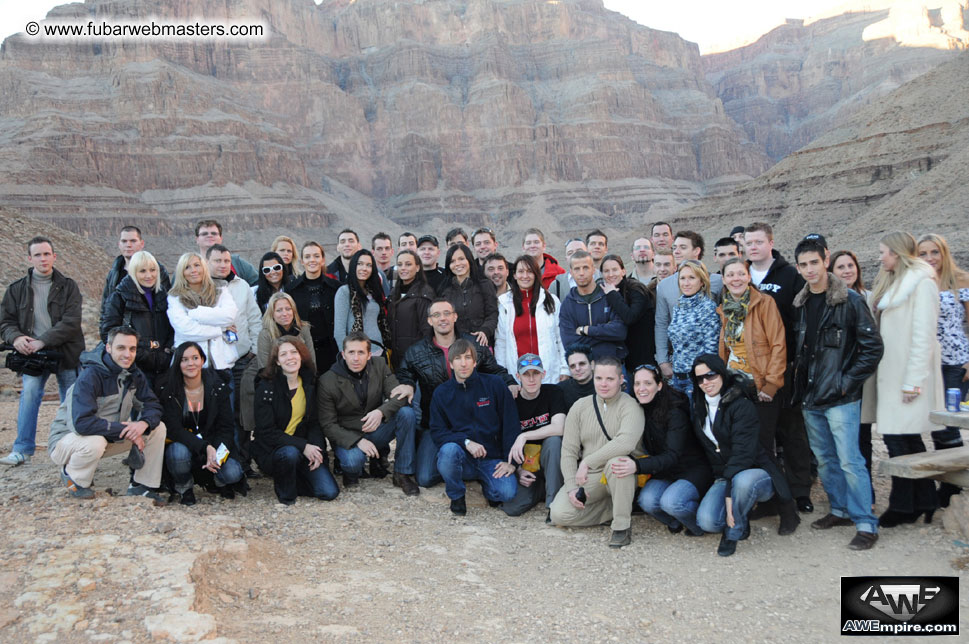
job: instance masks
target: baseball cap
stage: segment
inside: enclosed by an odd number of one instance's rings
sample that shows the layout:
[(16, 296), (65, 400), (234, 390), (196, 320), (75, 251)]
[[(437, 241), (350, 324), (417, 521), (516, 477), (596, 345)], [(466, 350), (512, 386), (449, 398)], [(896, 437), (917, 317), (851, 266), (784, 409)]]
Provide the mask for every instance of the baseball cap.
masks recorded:
[(518, 366), (518, 374), (520, 375), (530, 370), (544, 371), (541, 358), (537, 355), (533, 353), (526, 353), (519, 358), (517, 362)]
[(417, 242), (417, 246), (419, 247), (425, 243), (430, 243), (439, 249), (440, 245), (438, 239), (433, 235), (426, 234), (420, 237)]
[(825, 249), (828, 249), (828, 245), (825, 238), (821, 234), (817, 233), (812, 233), (805, 235), (804, 240), (810, 240), (819, 242)]
[(729, 236), (732, 237), (737, 234), (741, 234), (745, 232), (745, 227), (743, 226), (734, 226), (730, 232)]

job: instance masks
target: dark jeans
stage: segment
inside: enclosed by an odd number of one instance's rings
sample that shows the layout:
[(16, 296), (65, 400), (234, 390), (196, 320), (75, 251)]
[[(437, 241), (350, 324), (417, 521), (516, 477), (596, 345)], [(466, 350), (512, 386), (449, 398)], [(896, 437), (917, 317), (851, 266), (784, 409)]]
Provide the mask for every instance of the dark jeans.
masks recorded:
[(474, 458), (461, 446), (456, 443), (450, 442), (444, 444), (438, 451), (437, 466), (445, 482), (446, 495), (452, 500), (464, 497), (466, 488), (463, 481), (476, 479), (481, 482), (483, 494), (488, 501), (507, 502), (514, 498), (518, 486), (517, 477), (513, 475), (500, 478), (495, 477), (494, 469), (502, 460), (490, 458)]
[(244, 430), (240, 417), (241, 406), (237, 398), (241, 389), (241, 381), (243, 374), (252, 358), (248, 356), (243, 356), (237, 360), (232, 369), (232, 390), (234, 433), (237, 451), (235, 456), (246, 471), (252, 470), (250, 449), (251, 433)]
[(192, 489), (195, 483), (196, 473), (200, 476), (211, 476), (216, 486), (221, 487), (234, 484), (243, 479), (243, 471), (239, 463), (233, 458), (227, 458), (219, 470), (213, 475), (202, 468), (199, 464), (195, 463), (191, 451), (183, 443), (173, 442), (166, 446), (164, 453), (164, 464), (171, 477), (173, 487), (176, 493), (182, 494)]
[(433, 486), (443, 481), (437, 467), (437, 455), (438, 449), (432, 438), (428, 429), (424, 428), (418, 432), (417, 441), (416, 464), (416, 479), (419, 485), (426, 488)]
[[(935, 450), (946, 449), (963, 446), (960, 428), (948, 426), (940, 430), (935, 430), (931, 434)], [(962, 399), (964, 399), (969, 388), (969, 383), (962, 380), (965, 371), (961, 365), (942, 365), (943, 380), (945, 389), (954, 388), (960, 389)]]
[[(775, 436), (776, 444), (783, 449), (783, 468), (793, 497), (809, 496), (812, 484), (811, 469), (812, 454), (800, 404), (792, 407), (780, 407)], [(785, 390), (781, 389), (775, 399), (785, 394)], [(774, 454), (774, 447), (770, 446), (769, 453)], [(762, 403), (756, 404), (759, 411)]]
[[(938, 507), (938, 502), (934, 480), (929, 479), (911, 479), (893, 476), (889, 500), (888, 510), (910, 514), (933, 511)], [(882, 435), (890, 457), (925, 452), (926, 448), (920, 434)]]
[(860, 423), (859, 428), (859, 447), (866, 464), (869, 480), (872, 485), (872, 503), (875, 503), (876, 499), (873, 483), (872, 470), (872, 423)]
[(294, 446), (288, 445), (277, 449), (273, 452), (271, 471), (266, 473), (273, 477), (275, 493), (280, 502), (291, 503), (295, 501), (297, 496), (312, 496), (324, 500), (333, 500), (339, 495), (339, 488), (325, 461), (315, 470), (310, 470), (308, 459)]
[(561, 454), (562, 436), (550, 436), (542, 440), (539, 471), (535, 473), (536, 479), (528, 488), (519, 483), (514, 498), (502, 504), (501, 508), (508, 516), (520, 516), (537, 505), (544, 499), (546, 506), (550, 508), (556, 494), (563, 484), (563, 476), (561, 470)]

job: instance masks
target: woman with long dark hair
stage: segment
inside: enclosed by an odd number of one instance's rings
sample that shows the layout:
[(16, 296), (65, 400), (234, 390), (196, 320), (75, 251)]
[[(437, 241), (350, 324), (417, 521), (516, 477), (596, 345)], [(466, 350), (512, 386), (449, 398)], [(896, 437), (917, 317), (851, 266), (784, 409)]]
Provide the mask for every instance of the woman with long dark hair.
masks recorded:
[(293, 278), (286, 276), (286, 267), (280, 255), (271, 251), (263, 255), (257, 268), (258, 272), (257, 284), (251, 288), (261, 312), (265, 313), (270, 297), (274, 294), (285, 290), (285, 285)]
[(154, 384), (156, 378), (167, 370), (171, 362), (174, 331), (167, 315), (168, 306), (167, 293), (161, 278), (159, 264), (152, 254), (146, 251), (138, 251), (131, 256), (127, 267), (128, 275), (124, 277), (106, 302), (100, 325), (101, 340), (105, 341), (109, 330), (124, 325), (133, 327), (139, 333), (136, 364), (145, 374), (150, 385)]
[(631, 372), (639, 365), (653, 361), (655, 356), (655, 289), (651, 292), (644, 284), (636, 280), (627, 279), (623, 260), (618, 255), (610, 254), (603, 257), (600, 267), (603, 280), (602, 287), (609, 304), (627, 327), (626, 345), (629, 350), (625, 360), (627, 372)]
[[(891, 232), (882, 237), (879, 246), (881, 267), (872, 290), (872, 302), (884, 346), (884, 353), (876, 374), (877, 404), (875, 423), (878, 431), (882, 436), (890, 457), (927, 451), (920, 433), (938, 428), (929, 421), (930, 412), (943, 406), (943, 392), (940, 345), (936, 335), (939, 313), (939, 295), (935, 271), (917, 256), (917, 241), (907, 232)], [(887, 528), (916, 521), (922, 514), (929, 523), (938, 504), (934, 481), (930, 479), (911, 479), (893, 476), (888, 508), (879, 518), (879, 526)]]
[[(227, 373), (203, 368), (206, 359), (204, 351), (197, 342), (187, 341), (176, 348), (171, 366), (165, 376), (160, 379), (155, 389), (163, 409), (162, 419), (167, 429), (164, 465), (171, 479), (173, 498), (178, 497), (183, 505), (195, 505), (194, 485), (198, 484), (229, 499), (234, 498), (236, 492), (246, 495), (248, 488), (244, 478), (242, 467), (235, 457), (234, 427), (230, 396), (230, 377)], [(227, 451), (228, 457), (222, 455), (219, 449)]]
[(321, 245), (315, 241), (307, 241), (302, 245), (301, 256), (304, 272), (295, 279), (287, 289), (296, 305), (300, 318), (310, 323), (315, 353), (315, 365), (318, 372), (323, 373), (335, 363), (338, 350), (333, 338), (334, 322), (334, 305), (335, 295), (341, 284), (325, 273), (325, 254)]
[(334, 337), (337, 347), (342, 347), (343, 340), (349, 334), (355, 332), (364, 332), (371, 341), (371, 349), (374, 356), (381, 356), (391, 344), (391, 333), (388, 318), (388, 307), (373, 255), (369, 250), (363, 249), (356, 252), (350, 259), (346, 284), (338, 288), (334, 302)]
[(659, 367), (643, 364), (634, 369), (633, 391), (644, 412), (645, 419), (643, 447), (649, 458), (635, 459), (621, 457), (612, 467), (615, 476), (650, 475), (637, 500), (638, 505), (647, 513), (665, 525), (674, 534), (686, 529), (687, 536), (701, 536), (705, 533), (696, 522), (696, 513), (700, 500), (713, 482), (713, 475), (691, 426), (689, 401), (685, 395), (665, 385)]
[(498, 300), (499, 312), (495, 343), (495, 358), (509, 373), (518, 374), (518, 358), (529, 353), (540, 355), (544, 364), (545, 374), (543, 378), (543, 384), (556, 384), (570, 375), (559, 330), (559, 300), (542, 286), (541, 273), (536, 260), (530, 255), (521, 255), (515, 261), (511, 270), (515, 280), (509, 280), (509, 289)]
[(422, 264), (416, 252), (405, 249), (398, 253), (396, 264), (396, 276), (389, 300), (388, 315), (391, 334), (391, 360), (394, 370), (398, 367), (407, 349), (431, 330), (427, 321), (429, 308), (435, 297), (434, 290), (427, 283)]
[(445, 271), (438, 293), (450, 301), (457, 315), (456, 330), (459, 334), (466, 333), (473, 335), (482, 346), (492, 346), (498, 321), (498, 311), (497, 296), (493, 283), (481, 275), (479, 266), (470, 249), (466, 245), (458, 243), (450, 247), (447, 252), (445, 264)]
[[(966, 320), (969, 315), (969, 272), (963, 270), (956, 265), (945, 238), (936, 234), (926, 234), (919, 239), (918, 246), (919, 257), (933, 268), (939, 290), (940, 305), (937, 334), (941, 349), (942, 374), (944, 387), (960, 389), (960, 399), (965, 399), (969, 385), (969, 339), (965, 331)], [(932, 431), (933, 444), (936, 450), (959, 447), (963, 445), (960, 429), (956, 426)], [(962, 489), (950, 483), (942, 482), (939, 487), (938, 494), (941, 507), (947, 507), (951, 496)]]
[(701, 501), (697, 511), (697, 524), (707, 532), (723, 532), (717, 554), (724, 557), (734, 554), (738, 541), (746, 539), (750, 531), (748, 515), (755, 503), (767, 501), (776, 495), (779, 500), (780, 523), (777, 534), (785, 535), (793, 533), (800, 522), (796, 506), (784, 475), (759, 440), (760, 425), (753, 401), (756, 394), (747, 375), (729, 372), (723, 360), (716, 354), (703, 354), (696, 358), (691, 372), (695, 387), (693, 427), (716, 479)]
[(339, 489), (328, 467), (323, 435), (317, 416), (315, 373), (310, 365), (310, 351), (303, 342), (291, 336), (284, 336), (274, 341), (268, 366), (261, 371), (254, 401), (255, 427), (252, 454), (262, 472), (272, 477), (277, 498), (282, 504), (293, 505), (298, 496), (312, 496), (324, 500), (332, 500), (338, 495)]

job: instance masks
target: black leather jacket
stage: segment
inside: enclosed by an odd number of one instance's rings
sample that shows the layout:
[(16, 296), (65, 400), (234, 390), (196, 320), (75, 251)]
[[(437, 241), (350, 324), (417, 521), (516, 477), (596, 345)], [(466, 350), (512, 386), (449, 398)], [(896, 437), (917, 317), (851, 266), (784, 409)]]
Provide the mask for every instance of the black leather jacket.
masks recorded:
[(167, 289), (152, 293), (154, 308), (149, 310), (147, 299), (139, 290), (130, 276), (125, 276), (105, 303), (100, 324), (100, 335), (102, 342), (106, 341), (107, 334), (112, 328), (122, 325), (129, 325), (139, 333), (136, 363), (142, 371), (153, 376), (167, 370), (171, 362), (174, 333), (167, 314)]
[(859, 294), (849, 289), (841, 279), (829, 273), (825, 301), (813, 347), (805, 346), (807, 315), (805, 304), (810, 294), (809, 286), (805, 286), (794, 299), (796, 318), (795, 365), (793, 403), (799, 402), (807, 409), (828, 408), (860, 400), (864, 382), (875, 372), (883, 353), (883, 343), (867, 304)]
[[(449, 379), (443, 350), (434, 344), (432, 336), (420, 340), (410, 346), (406, 352), (396, 374), (399, 383), (416, 387), (420, 385), (422, 414), (421, 421), (422, 427), (427, 427), (430, 420), (430, 405), (434, 390)], [(517, 384), (513, 376), (497, 363), (490, 349), (481, 345), (470, 334), (458, 334), (459, 338), (468, 340), (474, 345), (477, 355), (477, 370), (483, 373), (500, 375), (508, 385)]]

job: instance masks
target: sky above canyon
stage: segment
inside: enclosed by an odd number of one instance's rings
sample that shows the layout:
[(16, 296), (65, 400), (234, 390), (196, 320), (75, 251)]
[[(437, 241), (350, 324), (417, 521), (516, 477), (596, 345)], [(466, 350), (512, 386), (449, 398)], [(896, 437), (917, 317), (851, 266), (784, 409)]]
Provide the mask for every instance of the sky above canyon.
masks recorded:
[[(671, 3), (642, 0), (604, 0), (605, 7), (623, 14), (643, 25), (677, 33), (685, 39), (698, 43), (702, 53), (724, 50), (750, 42), (783, 22), (785, 18), (809, 18), (827, 13), (836, 6), (845, 4), (845, 0), (741, 0), (731, 3), (725, 3), (719, 0), (681, 0)], [(0, 39), (22, 31), (28, 21), (41, 21), (52, 7), (66, 2), (45, 0), (0, 0)]]

